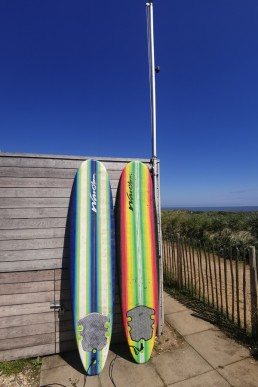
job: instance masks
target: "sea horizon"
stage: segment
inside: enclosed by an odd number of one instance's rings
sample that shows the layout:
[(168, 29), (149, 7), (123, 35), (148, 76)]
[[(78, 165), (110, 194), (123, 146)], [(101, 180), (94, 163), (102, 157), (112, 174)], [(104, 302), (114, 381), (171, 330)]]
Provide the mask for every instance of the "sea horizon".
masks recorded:
[(258, 206), (165, 206), (160, 209), (165, 210), (186, 210), (196, 212), (219, 211), (224, 211), (233, 212), (237, 211), (242, 212), (258, 212)]

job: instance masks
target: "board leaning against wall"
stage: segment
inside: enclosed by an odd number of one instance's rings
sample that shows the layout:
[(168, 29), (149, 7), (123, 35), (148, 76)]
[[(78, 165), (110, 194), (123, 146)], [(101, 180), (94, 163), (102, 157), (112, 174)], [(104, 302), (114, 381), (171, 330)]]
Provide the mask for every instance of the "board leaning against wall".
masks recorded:
[[(76, 348), (73, 331), (70, 301), (68, 266), (68, 208), (73, 180), (78, 166), (89, 157), (0, 153), (0, 336), (0, 361), (58, 353)], [(113, 199), (115, 200), (118, 183), (122, 170), (131, 159), (94, 158), (103, 162), (110, 176)], [(124, 337), (118, 289), (116, 290), (114, 323), (112, 339), (112, 343), (124, 341)], [(139, 160), (145, 163), (151, 169), (150, 160)]]

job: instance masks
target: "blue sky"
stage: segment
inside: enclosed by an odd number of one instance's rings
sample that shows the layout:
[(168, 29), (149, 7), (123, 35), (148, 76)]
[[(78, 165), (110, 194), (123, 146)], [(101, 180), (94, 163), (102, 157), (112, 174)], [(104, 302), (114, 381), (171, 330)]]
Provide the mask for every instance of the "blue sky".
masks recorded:
[[(0, 5), (0, 148), (2, 152), (42, 153), (116, 157), (151, 158), (151, 143), (145, 2), (138, 0), (86, 0), (69, 1), (65, 0), (2, 0)], [(162, 206), (219, 206), (258, 205), (258, 147), (258, 0), (155, 0), (154, 5), (155, 43), (156, 64), (162, 68), (156, 78), (157, 96), (157, 152), (161, 162), (161, 188)]]

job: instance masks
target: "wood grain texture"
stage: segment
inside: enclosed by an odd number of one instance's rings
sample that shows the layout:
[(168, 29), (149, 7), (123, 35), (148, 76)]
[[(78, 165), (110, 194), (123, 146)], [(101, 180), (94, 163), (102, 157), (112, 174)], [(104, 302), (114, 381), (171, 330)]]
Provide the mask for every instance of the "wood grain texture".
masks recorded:
[(0, 241), (0, 249), (1, 251), (10, 250), (23, 250), (36, 249), (34, 250), (42, 249), (46, 249), (61, 248), (68, 247), (68, 240), (63, 237), (61, 238), (55, 238), (37, 239), (13, 240)]
[[(27, 189), (37, 188), (40, 189), (51, 188), (49, 189), (56, 188), (64, 189), (66, 188), (71, 189), (73, 182), (73, 178), (67, 179), (45, 178), (19, 177), (21, 178), (3, 177), (0, 176), (0, 187), (3, 189), (9, 188), (13, 188), (17, 190), (22, 188)], [(111, 181), (111, 188), (116, 188), (118, 184), (119, 178), (116, 176), (120, 173), (116, 173), (116, 175), (112, 176)]]
[(7, 187), (9, 188), (0, 188), (0, 198), (69, 198), (71, 194), (71, 187), (67, 188), (59, 188), (58, 190), (55, 188), (35, 188), (31, 187), (27, 188), (11, 188)]
[(59, 268), (65, 266), (63, 267), (68, 267), (68, 261), (65, 261), (61, 259), (44, 259), (40, 260), (36, 260), (38, 261), (32, 260), (33, 261), (7, 262), (2, 262), (0, 266), (0, 272), (13, 272), (17, 271), (17, 272), (21, 271), (22, 268), (23, 271), (40, 270), (46, 270)]
[(35, 324), (25, 325), (21, 326), (9, 327), (5, 329), (0, 329), (0, 346), (1, 344), (1, 340), (18, 338), (30, 336), (46, 334), (53, 333), (55, 332), (55, 324), (53, 323), (43, 323), (41, 324)]
[(40, 207), (47, 208), (67, 208), (69, 204), (69, 198), (1, 198), (0, 204), (0, 208), (12, 208), (10, 209), (19, 208), (42, 208)]
[(17, 305), (10, 305), (0, 306), (0, 313), (1, 317), (6, 317), (22, 315), (27, 315), (37, 313), (35, 314), (41, 313), (45, 313), (49, 312), (50, 308), (50, 303), (48, 302), (44, 302), (46, 303), (40, 302), (42, 303), (32, 303), (20, 305), (18, 310)]
[(22, 305), (34, 303), (43, 303), (48, 302), (50, 303), (54, 301), (54, 295), (53, 291), (49, 291), (45, 292), (30, 293), (22, 294), (15, 294), (15, 296), (9, 294), (5, 295), (0, 295), (0, 306), (9, 306), (16, 305), (17, 311), (19, 313), (18, 308)]
[(5, 230), (1, 230), (0, 236), (0, 240), (11, 240), (15, 239), (17, 240), (24, 239), (28, 240), (29, 239), (34, 239), (41, 238), (39, 239), (60, 238), (64, 238), (65, 234), (65, 228), (53, 228), (35, 229), (31, 228), (33, 229), (19, 229)]
[(22, 208), (20, 209), (0, 209), (0, 218), (3, 219), (11, 219), (13, 218), (17, 219), (44, 218), (67, 218), (68, 212), (68, 208)]
[[(39, 168), (64, 169), (78, 169), (81, 163), (87, 159), (77, 160), (61, 159), (47, 158), (49, 159), (43, 158), (32, 158), (34, 159), (23, 157), (4, 157), (0, 162), (0, 167), (8, 167)], [(105, 166), (110, 171), (118, 171), (116, 170), (122, 171), (126, 165), (127, 161), (117, 159), (114, 163), (113, 159), (100, 160)]]
[[(0, 335), (0, 361), (37, 356), (41, 356), (74, 349), (76, 345), (73, 334), (68, 265), (68, 241), (67, 234), (69, 229), (68, 208), (74, 177), (77, 169), (87, 157), (5, 153), (0, 153)], [(94, 158), (103, 162), (109, 173), (113, 199), (114, 201), (121, 172), (130, 159)], [(114, 312), (114, 331), (112, 337), (113, 344), (124, 339), (121, 317), (121, 309), (119, 299), (117, 294)], [(66, 312), (62, 316), (49, 307), (53, 301), (64, 303)], [(141, 160), (148, 165), (149, 160)]]
[[(0, 230), (6, 230), (7, 231), (12, 230), (16, 231), (20, 230), (33, 229), (35, 232), (35, 229), (47, 229), (60, 228), (64, 228), (67, 226), (68, 220), (65, 218), (57, 218), (27, 219), (18, 219), (13, 218), (9, 219), (0, 219)], [(2, 231), (1, 232), (2, 235)]]
[(55, 334), (56, 333), (53, 332), (45, 334), (40, 334), (29, 336), (19, 337), (19, 340), (13, 340), (12, 338), (8, 339), (4, 339), (0, 341), (0, 347), (2, 351), (7, 350), (30, 347), (40, 345), (53, 343), (55, 340)]
[(24, 283), (36, 281), (36, 282), (47, 281), (54, 281), (54, 277), (55, 273), (53, 270), (45, 270), (43, 271), (31, 271), (14, 273), (10, 272), (6, 273), (0, 273), (0, 283), (3, 284), (9, 284)]
[[(21, 263), (19, 262), (23, 261), (47, 260), (60, 259), (60, 260), (68, 258), (68, 248), (56, 248), (52, 249), (51, 248), (47, 249), (37, 249), (22, 251), (16, 251), (10, 250), (4, 251), (0, 251), (0, 261), (3, 263), (8, 261), (10, 262), (21, 261), (16, 263)], [(25, 261), (21, 264), (24, 265)], [(0, 271), (1, 269), (1, 264), (0, 266)], [(40, 262), (37, 263), (40, 265)]]
[(45, 313), (31, 314), (26, 315), (10, 316), (0, 318), (0, 328), (4, 333), (6, 329), (8, 329), (12, 327), (19, 327), (24, 325), (29, 326), (33, 324), (40, 324), (51, 323), (55, 324), (56, 322), (55, 316), (52, 310), (50, 311)]
[(45, 292), (54, 291), (54, 282), (53, 280), (51, 281), (30, 282), (26, 282), (11, 284), (0, 284), (0, 295), (10, 295), (17, 294), (32, 293)]
[(35, 345), (31, 347), (21, 348), (9, 349), (2, 351), (0, 351), (0, 361), (8, 361), (15, 360), (21, 358), (26, 358), (42, 356), (47, 355), (54, 354), (56, 350), (56, 346), (54, 342), (48, 344), (39, 345)]

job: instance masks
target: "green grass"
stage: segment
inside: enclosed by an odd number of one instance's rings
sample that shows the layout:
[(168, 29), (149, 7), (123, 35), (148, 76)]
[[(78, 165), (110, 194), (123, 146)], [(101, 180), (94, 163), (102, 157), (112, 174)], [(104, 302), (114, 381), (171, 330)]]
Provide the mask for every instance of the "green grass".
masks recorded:
[(5, 375), (16, 375), (21, 372), (26, 368), (38, 369), (41, 365), (42, 364), (42, 360), (39, 356), (38, 358), (30, 359), (21, 359), (13, 361), (0, 362), (0, 373), (4, 374)]
[(183, 237), (190, 238), (204, 242), (213, 242), (222, 245), (226, 245), (238, 247), (247, 247), (251, 245), (258, 247), (258, 212), (233, 212), (220, 211), (194, 212), (186, 210), (162, 210), (162, 232), (165, 237), (169, 237), (178, 233)]

